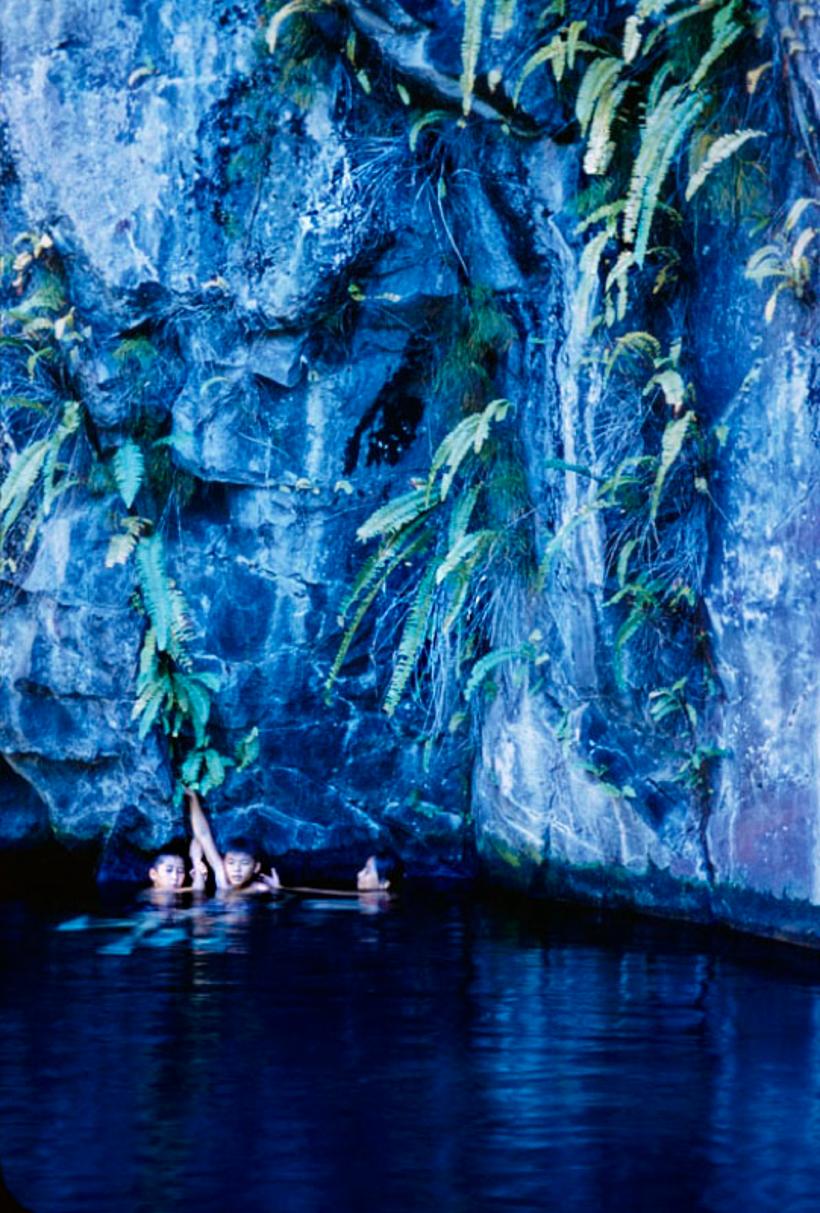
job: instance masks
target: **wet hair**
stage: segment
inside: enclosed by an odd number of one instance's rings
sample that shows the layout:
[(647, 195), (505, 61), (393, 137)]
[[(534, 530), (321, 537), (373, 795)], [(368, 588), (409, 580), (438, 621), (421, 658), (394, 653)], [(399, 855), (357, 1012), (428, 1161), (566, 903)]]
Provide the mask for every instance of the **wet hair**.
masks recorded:
[(250, 839), (246, 836), (236, 835), (228, 838), (222, 848), (223, 855), (231, 852), (236, 853), (241, 852), (250, 855), (256, 863), (262, 859), (259, 847)]
[(379, 881), (389, 881), (390, 890), (395, 891), (404, 876), (404, 865), (396, 853), (391, 851), (381, 851), (373, 854)]
[(175, 838), (156, 852), (151, 860), (149, 867), (156, 867), (164, 858), (176, 858), (180, 859), (187, 864), (187, 847), (183, 840)]

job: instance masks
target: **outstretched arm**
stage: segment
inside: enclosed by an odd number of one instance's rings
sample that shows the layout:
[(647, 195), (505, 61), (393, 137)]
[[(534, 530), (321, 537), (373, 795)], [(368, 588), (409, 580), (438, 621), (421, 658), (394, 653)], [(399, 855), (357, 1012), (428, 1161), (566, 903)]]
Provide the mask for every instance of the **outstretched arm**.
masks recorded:
[(186, 789), (186, 793), (189, 802), (191, 826), (195, 840), (200, 844), (207, 860), (214, 872), (217, 889), (224, 889), (229, 887), (224, 868), (223, 861), (214, 841), (210, 827), (196, 792)]

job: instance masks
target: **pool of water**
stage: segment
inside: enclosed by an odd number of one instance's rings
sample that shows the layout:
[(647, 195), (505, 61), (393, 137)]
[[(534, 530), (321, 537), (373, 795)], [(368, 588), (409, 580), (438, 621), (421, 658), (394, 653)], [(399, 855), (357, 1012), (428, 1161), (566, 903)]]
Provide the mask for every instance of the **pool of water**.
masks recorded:
[(343, 1212), (374, 1207), (389, 1213), (472, 1213), (507, 1210), (806, 1213), (820, 1207), (820, 957), (647, 923), (616, 923), (540, 908), (528, 912), (430, 893), (413, 893), (396, 902), (314, 899), (184, 909), (0, 904), (0, 1156), (9, 1190), (33, 1213)]

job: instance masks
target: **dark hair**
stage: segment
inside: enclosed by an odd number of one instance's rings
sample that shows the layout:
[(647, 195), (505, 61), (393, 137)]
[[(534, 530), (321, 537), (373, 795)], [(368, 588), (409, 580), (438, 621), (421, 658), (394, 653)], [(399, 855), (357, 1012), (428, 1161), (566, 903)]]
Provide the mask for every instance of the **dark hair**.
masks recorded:
[(183, 839), (174, 838), (156, 852), (151, 861), (150, 866), (153, 867), (157, 865), (166, 857), (182, 859), (186, 864), (188, 857), (187, 846)]
[(223, 855), (231, 852), (235, 853), (242, 852), (249, 855), (256, 861), (261, 861), (260, 849), (246, 836), (236, 835), (228, 838), (222, 848)]
[(404, 876), (404, 866), (402, 861), (396, 853), (391, 851), (380, 851), (373, 854), (379, 881), (389, 881), (390, 890), (395, 891)]

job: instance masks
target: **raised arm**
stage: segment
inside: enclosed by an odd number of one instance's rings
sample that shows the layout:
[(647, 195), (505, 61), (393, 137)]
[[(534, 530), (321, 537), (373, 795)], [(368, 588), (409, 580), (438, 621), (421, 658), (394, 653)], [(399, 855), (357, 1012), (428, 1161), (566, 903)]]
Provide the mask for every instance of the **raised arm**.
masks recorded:
[(214, 841), (210, 827), (196, 792), (186, 789), (189, 802), (191, 826), (194, 838), (201, 846), (207, 861), (214, 872), (217, 889), (225, 889), (230, 887), (225, 873), (223, 861)]
[(207, 867), (204, 861), (203, 847), (197, 838), (192, 838), (189, 848), (189, 854), (192, 865), (190, 873), (191, 877), (191, 890), (195, 892), (203, 892), (206, 886)]

